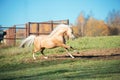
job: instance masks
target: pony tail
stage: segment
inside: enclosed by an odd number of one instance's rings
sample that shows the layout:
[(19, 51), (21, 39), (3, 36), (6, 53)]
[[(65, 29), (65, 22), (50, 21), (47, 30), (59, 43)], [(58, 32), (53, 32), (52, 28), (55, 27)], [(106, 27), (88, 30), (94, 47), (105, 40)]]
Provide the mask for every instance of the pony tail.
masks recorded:
[(28, 46), (32, 45), (36, 36), (35, 35), (31, 35), (29, 36), (25, 39), (23, 40), (19, 47), (20, 47), (24, 48), (26, 44)]

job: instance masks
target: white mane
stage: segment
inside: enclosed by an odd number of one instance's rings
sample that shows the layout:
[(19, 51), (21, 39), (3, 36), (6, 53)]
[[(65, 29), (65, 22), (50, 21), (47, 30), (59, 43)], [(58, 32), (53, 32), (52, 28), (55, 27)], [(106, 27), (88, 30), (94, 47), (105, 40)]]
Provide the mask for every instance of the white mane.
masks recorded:
[(49, 36), (50, 36), (54, 35), (57, 31), (63, 28), (69, 28), (69, 25), (61, 24), (60, 25), (56, 25), (58, 26), (51, 32)]

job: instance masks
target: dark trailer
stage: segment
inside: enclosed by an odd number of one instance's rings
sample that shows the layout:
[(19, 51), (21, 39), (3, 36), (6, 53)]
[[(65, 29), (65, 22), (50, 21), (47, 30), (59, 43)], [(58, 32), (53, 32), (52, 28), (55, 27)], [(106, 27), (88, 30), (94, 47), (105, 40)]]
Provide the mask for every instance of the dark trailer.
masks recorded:
[(6, 32), (5, 32), (3, 27), (0, 27), (0, 44), (6, 34)]

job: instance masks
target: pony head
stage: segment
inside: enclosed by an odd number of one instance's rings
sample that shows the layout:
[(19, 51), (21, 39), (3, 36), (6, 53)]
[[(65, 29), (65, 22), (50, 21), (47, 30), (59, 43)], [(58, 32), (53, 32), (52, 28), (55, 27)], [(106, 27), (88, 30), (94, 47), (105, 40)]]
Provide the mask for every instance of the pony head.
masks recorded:
[(57, 26), (56, 27), (51, 33), (49, 36), (52, 37), (50, 36), (62, 35), (67, 36), (69, 38), (73, 39), (74, 37), (72, 29), (70, 25), (61, 24)]
[(74, 39), (76, 37), (73, 35), (73, 31), (71, 27), (71, 26), (66, 27), (68, 28), (66, 31), (66, 36), (70, 39)]

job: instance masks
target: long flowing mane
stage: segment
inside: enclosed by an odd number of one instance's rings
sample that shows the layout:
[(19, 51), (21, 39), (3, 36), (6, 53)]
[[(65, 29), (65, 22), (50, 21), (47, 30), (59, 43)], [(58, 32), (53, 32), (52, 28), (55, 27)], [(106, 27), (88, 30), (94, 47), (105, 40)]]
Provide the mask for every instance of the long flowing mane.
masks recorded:
[(54, 29), (50, 34), (49, 36), (50, 36), (54, 35), (57, 31), (63, 28), (68, 28), (69, 26), (70, 25), (61, 24), (59, 25), (55, 28)]

